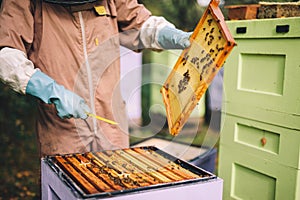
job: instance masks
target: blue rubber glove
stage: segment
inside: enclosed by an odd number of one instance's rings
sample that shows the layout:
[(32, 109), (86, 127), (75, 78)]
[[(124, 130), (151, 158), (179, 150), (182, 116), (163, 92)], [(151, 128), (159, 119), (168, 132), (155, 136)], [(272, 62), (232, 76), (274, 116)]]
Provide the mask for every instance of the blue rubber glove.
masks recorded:
[(165, 49), (184, 49), (190, 46), (190, 42), (189, 39), (192, 32), (185, 32), (170, 26), (165, 26), (165, 27), (161, 29), (158, 33), (158, 42), (164, 50)]
[(88, 117), (86, 112), (90, 112), (90, 108), (86, 105), (84, 99), (72, 92), (66, 89), (61, 85), (57, 84), (54, 80), (45, 74), (40, 71), (36, 71), (31, 77), (26, 88), (26, 93), (39, 98), (44, 102), (48, 104), (54, 104), (58, 113), (58, 116), (63, 119), (64, 118), (72, 118), (70, 117), (86, 119)]

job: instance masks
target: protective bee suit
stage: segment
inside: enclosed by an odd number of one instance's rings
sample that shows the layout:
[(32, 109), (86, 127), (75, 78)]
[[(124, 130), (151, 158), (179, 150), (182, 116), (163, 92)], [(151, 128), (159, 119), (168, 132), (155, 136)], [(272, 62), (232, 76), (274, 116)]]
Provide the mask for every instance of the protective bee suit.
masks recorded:
[[(24, 0), (3, 0), (1, 5), (0, 22), (0, 79), (14, 90), (20, 93), (35, 96), (38, 100), (38, 107), (37, 130), (41, 156), (47, 155), (82, 152), (121, 148), (125, 148), (129, 146), (125, 105), (122, 99), (119, 86), (120, 78), (119, 46), (123, 45), (133, 50), (138, 50), (144, 48), (158, 49), (177, 48), (186, 48), (189, 44), (189, 34), (177, 29), (163, 18), (154, 16), (142, 5), (135, 0), (60, 1)], [(88, 117), (86, 112), (90, 112), (115, 121), (119, 124), (113, 125)]]

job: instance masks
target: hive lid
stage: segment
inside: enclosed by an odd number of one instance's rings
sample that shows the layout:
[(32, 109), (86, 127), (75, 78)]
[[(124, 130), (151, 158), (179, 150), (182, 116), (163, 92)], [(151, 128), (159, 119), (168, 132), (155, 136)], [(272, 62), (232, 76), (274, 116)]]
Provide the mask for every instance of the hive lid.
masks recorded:
[(181, 130), (193, 110), (215, 76), (222, 66), (225, 60), (235, 45), (235, 42), (227, 27), (222, 13), (218, 6), (219, 1), (215, 0), (212, 0), (204, 13), (190, 38), (191, 44), (189, 48), (184, 50), (178, 59), (174, 67), (168, 77), (161, 90), (166, 110), (170, 134), (177, 135)]

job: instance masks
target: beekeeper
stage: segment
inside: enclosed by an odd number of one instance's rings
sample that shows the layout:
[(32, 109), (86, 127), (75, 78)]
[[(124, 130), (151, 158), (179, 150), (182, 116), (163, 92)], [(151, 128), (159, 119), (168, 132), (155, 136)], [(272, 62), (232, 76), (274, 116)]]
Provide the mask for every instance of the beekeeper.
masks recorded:
[[(120, 72), (120, 54), (119, 47), (122, 45), (136, 51), (144, 48), (157, 49), (182, 49), (189, 46), (189, 34), (178, 29), (162, 17), (152, 16), (146, 8), (135, 0), (85, 0), (79, 1), (57, 0), (3, 0), (1, 5), (0, 22), (0, 77), (3, 82), (8, 85), (16, 92), (37, 97), (38, 105), (37, 132), (41, 156), (48, 155), (125, 148), (129, 146), (125, 105), (122, 99), (119, 86)], [(87, 113), (93, 113), (108, 119), (116, 121), (117, 125), (110, 124), (87, 116)]]

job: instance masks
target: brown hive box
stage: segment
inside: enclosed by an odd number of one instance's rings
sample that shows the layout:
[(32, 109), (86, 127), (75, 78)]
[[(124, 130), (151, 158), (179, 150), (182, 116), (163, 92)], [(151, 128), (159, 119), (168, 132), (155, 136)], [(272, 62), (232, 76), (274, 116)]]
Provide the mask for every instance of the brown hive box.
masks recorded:
[(183, 51), (163, 86), (161, 91), (166, 110), (170, 134), (177, 135), (185, 124), (190, 114), (195, 107), (202, 96), (206, 91), (209, 85), (222, 66), (225, 60), (235, 45), (235, 42), (227, 27), (222, 13), (218, 6), (219, 1), (215, 0), (212, 0), (200, 20), (191, 37), (191, 46)]
[(295, 17), (300, 16), (300, 2), (259, 2), (260, 6), (258, 12), (258, 16), (256, 16), (260, 19), (269, 18), (276, 18), (291, 17)]
[(235, 5), (225, 6), (226, 9), (228, 9), (228, 19), (231, 20), (243, 20), (256, 19), (257, 17), (258, 10), (260, 6), (259, 4), (252, 4), (250, 5)]

